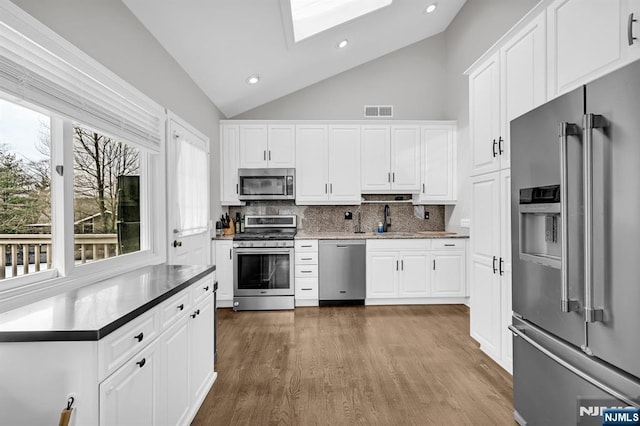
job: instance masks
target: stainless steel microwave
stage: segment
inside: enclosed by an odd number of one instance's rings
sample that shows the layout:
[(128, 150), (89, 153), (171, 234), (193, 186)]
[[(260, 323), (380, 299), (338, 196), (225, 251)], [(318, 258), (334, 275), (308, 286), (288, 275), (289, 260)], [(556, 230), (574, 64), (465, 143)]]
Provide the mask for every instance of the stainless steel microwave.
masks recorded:
[(264, 200), (295, 200), (295, 190), (294, 186), (295, 178), (295, 169), (271, 168), (250, 169), (244, 168), (238, 169), (239, 179), (239, 198), (241, 201)]

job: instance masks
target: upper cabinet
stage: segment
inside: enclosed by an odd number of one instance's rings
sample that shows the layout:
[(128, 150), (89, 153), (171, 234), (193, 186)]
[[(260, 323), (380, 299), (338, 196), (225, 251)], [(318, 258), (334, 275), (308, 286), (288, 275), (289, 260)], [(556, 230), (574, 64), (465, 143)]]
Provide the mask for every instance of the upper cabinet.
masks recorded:
[(546, 30), (544, 13), (534, 19), (512, 36), (502, 47), (476, 66), (469, 76), (470, 92), (470, 132), (472, 151), (472, 176), (510, 167), (510, 146), (509, 123), (512, 119), (542, 104), (546, 99), (546, 57), (545, 42)]
[(309, 204), (360, 204), (360, 125), (323, 125), (296, 125), (296, 204), (302, 205)]
[[(638, 36), (639, 29), (636, 22), (628, 20), (638, 18), (637, 2), (624, 0), (556, 0), (547, 8), (549, 64), (549, 93), (551, 97), (564, 93), (611, 70), (627, 60), (627, 56), (638, 57), (637, 41), (632, 38)], [(632, 45), (628, 45), (631, 36)]]
[(239, 205), (243, 204), (238, 200), (239, 190), (238, 169), (240, 165), (240, 126), (237, 124), (222, 124), (220, 128), (220, 171), (221, 205)]
[(420, 125), (362, 125), (361, 167), (362, 185), (362, 192), (371, 193), (385, 193), (394, 192), (411, 193), (420, 191), (420, 171), (421, 167), (420, 154)]
[(457, 192), (457, 151), (456, 122), (444, 122), (440, 124), (433, 124), (422, 126), (421, 130), (422, 158), (421, 181), (420, 192), (413, 197), (415, 204), (452, 204), (456, 202)]
[(241, 124), (239, 128), (240, 132), (239, 140), (240, 148), (240, 168), (295, 168), (295, 126), (291, 124)]

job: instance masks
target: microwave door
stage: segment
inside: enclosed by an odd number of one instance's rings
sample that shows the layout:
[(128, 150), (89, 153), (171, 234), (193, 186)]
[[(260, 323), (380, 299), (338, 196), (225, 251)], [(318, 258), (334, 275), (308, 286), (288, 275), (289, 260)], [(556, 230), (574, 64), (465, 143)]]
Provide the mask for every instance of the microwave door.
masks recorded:
[(260, 176), (246, 176), (240, 178), (241, 192), (242, 196), (282, 196), (286, 195), (284, 181), (284, 177), (280, 176), (258, 177)]

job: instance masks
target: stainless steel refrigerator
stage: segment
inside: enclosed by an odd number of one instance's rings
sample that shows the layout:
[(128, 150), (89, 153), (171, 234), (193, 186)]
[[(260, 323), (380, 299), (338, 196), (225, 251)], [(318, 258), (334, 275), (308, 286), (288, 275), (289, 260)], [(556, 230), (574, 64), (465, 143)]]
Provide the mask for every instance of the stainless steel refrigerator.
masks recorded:
[(640, 62), (636, 62), (551, 101), (511, 122), (511, 224), (512, 228), (513, 296), (514, 371), (513, 375), (515, 420), (522, 425), (601, 425), (603, 407), (640, 407)]

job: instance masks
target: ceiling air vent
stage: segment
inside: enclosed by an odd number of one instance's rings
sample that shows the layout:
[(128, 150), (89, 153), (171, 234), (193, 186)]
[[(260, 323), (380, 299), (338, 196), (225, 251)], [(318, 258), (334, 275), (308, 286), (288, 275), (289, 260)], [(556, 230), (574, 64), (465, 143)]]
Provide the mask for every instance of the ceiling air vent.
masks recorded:
[(389, 118), (393, 117), (393, 106), (389, 105), (364, 105), (364, 114), (365, 118)]

